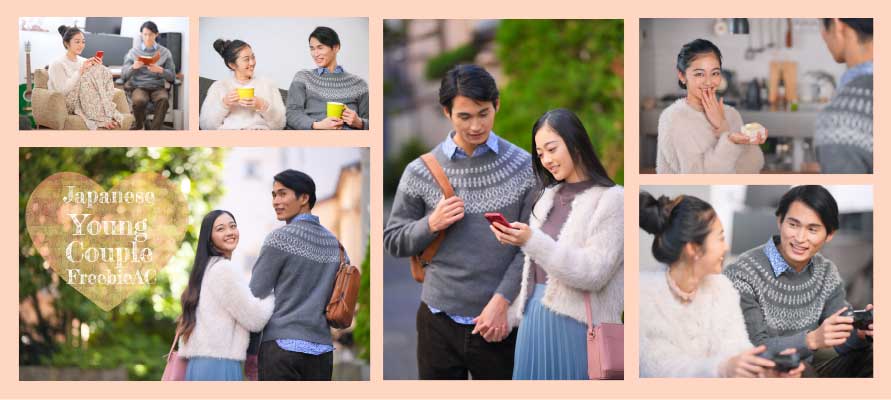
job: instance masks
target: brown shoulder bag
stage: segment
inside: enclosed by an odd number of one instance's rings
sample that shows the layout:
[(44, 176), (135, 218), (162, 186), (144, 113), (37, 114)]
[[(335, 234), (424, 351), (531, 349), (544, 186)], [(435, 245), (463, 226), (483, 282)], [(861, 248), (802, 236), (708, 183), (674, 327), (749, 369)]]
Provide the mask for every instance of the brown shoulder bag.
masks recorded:
[[(423, 283), (425, 275), (425, 268), (432, 260), (445, 237), (445, 231), (439, 231), (436, 238), (423, 250), (421, 254), (410, 257), (412, 277), (419, 283)], [(445, 198), (453, 197), (455, 194), (454, 190), (447, 178), (443, 169), (432, 152), (420, 156), (422, 160), (433, 176), (443, 193)]]
[(350, 265), (346, 262), (344, 247), (338, 242), (340, 253), (340, 265), (336, 274), (335, 282), (332, 294), (329, 302), (326, 308), (326, 317), (330, 326), (339, 329), (344, 329), (349, 327), (352, 323), (356, 308), (357, 300), (361, 282), (361, 275), (357, 267)]

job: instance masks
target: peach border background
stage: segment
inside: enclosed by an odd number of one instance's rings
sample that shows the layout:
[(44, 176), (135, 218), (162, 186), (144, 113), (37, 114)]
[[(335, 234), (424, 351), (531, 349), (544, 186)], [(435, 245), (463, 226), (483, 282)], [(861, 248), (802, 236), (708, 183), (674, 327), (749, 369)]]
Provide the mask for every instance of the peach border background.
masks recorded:
[[(17, 185), (18, 147), (137, 146), (346, 146), (371, 148), (371, 187), (372, 341), (371, 382), (241, 383), (77, 382), (18, 382), (17, 329), (12, 323), (18, 313), (17, 282), (11, 271), (17, 264), (18, 241), (17, 200), (11, 192), (0, 201), (0, 207), (8, 212), (1, 214), (0, 247), (11, 272), (0, 284), (0, 320), (6, 321), (0, 329), (0, 397), (33, 398), (138, 398), (163, 397), (214, 398), (281, 398), (285, 397), (352, 398), (434, 398), (438, 397), (521, 398), (559, 397), (568, 398), (721, 398), (762, 397), (791, 398), (840, 397), (877, 398), (891, 395), (891, 378), (887, 377), (889, 350), (879, 339), (875, 346), (876, 378), (868, 380), (775, 380), (639, 379), (637, 364), (638, 293), (637, 192), (640, 184), (783, 184), (802, 183), (875, 185), (875, 204), (889, 199), (887, 183), (880, 185), (887, 162), (876, 156), (876, 175), (835, 176), (747, 175), (638, 176), (638, 17), (776, 17), (871, 16), (881, 23), (889, 14), (889, 8), (863, 2), (748, 0), (743, 8), (738, 2), (623, 1), (615, 2), (564, 1), (522, 3), (516, 0), (456, 0), (432, 3), (398, 0), (367, 1), (341, 0), (326, 3), (325, 9), (306, 7), (307, 3), (266, 0), (258, 3), (262, 7), (250, 7), (244, 2), (155, 0), (152, 4), (153, 12), (144, 12), (135, 4), (44, 0), (35, 8), (30, 2), (10, 4), (3, 20), (3, 49), (18, 49), (18, 16), (49, 15), (137, 15), (170, 10), (168, 15), (190, 17), (191, 49), (198, 45), (198, 16), (258, 16), (329, 17), (338, 15), (369, 18), (370, 73), (372, 131), (347, 133), (293, 132), (263, 133), (221, 133), (192, 131), (175, 133), (18, 132), (14, 121), (12, 87), (18, 84), (19, 71), (16, 62), (6, 62), (0, 68), (6, 78), (9, 95), (0, 98), (0, 110), (4, 110), (4, 135), (10, 142), (0, 150), (3, 182)], [(383, 381), (382, 258), (382, 80), (383, 18), (625, 18), (625, 163), (626, 207), (625, 224), (626, 381), (620, 382), (467, 382), (456, 385), (448, 382)], [(879, 267), (875, 270), (875, 302), (881, 311), (887, 299), (882, 289), (890, 289), (889, 274)], [(875, 208), (875, 243), (883, 243), (891, 229), (886, 212)], [(198, 82), (198, 51), (190, 52), (190, 81)], [(188, 95), (191, 110), (198, 110), (197, 83)], [(884, 90), (876, 91), (875, 110), (882, 109)], [(876, 265), (884, 265), (889, 259), (885, 252), (876, 253)], [(884, 43), (888, 37), (881, 28), (875, 34), (875, 43)], [(198, 128), (198, 112), (189, 115), (189, 126)], [(887, 48), (875, 48), (875, 58), (881, 68), (881, 57)], [(881, 135), (875, 137), (875, 148), (880, 150), (885, 141)], [(883, 118), (875, 117), (876, 131), (882, 132)], [(883, 75), (879, 72), (876, 87), (882, 87)], [(857, 3), (856, 10), (844, 7)], [(876, 324), (884, 327), (881, 317)]]

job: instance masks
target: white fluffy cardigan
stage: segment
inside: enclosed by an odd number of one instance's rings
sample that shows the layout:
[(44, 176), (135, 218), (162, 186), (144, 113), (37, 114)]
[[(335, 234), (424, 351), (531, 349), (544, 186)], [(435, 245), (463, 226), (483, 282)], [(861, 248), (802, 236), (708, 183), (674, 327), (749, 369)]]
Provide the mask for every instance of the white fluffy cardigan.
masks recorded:
[(753, 347), (749, 340), (740, 305), (740, 296), (727, 277), (721, 274), (709, 275), (701, 282), (693, 299), (689, 304), (683, 304), (670, 293), (664, 269), (657, 272), (640, 272), (640, 291), (639, 363), (641, 377), (718, 377), (720, 365), (729, 358)]
[(523, 270), (521, 289), (519, 295), (512, 303), (508, 313), (509, 324), (513, 327), (519, 325), (530, 290), (528, 286), (534, 272), (530, 260), (534, 260), (548, 273), (547, 286), (542, 302), (544, 306), (558, 314), (568, 316), (586, 324), (587, 318), (584, 297), (590, 292), (592, 296), (592, 312), (594, 325), (604, 322), (620, 323), (624, 297), (624, 189), (618, 185), (608, 188), (596, 186), (576, 195), (569, 215), (556, 241), (540, 230), (552, 207), (559, 185), (546, 189), (534, 207), (534, 213), (529, 217), (533, 233), (522, 249), (526, 255)]
[(224, 257), (212, 257), (209, 261), (202, 281), (195, 326), (187, 342), (180, 338), (178, 356), (188, 358), (199, 356), (244, 361), (248, 344), (250, 331), (261, 331), (271, 316), (274, 308), (274, 298), (271, 294), (262, 300), (254, 297), (249, 289), (248, 282), (242, 271)]

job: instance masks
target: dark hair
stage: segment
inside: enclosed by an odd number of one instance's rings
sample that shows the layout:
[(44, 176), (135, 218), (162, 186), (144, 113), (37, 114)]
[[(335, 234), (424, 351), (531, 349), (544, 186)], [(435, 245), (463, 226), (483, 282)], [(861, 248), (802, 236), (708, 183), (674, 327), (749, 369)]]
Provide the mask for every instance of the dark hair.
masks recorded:
[(279, 173), (274, 176), (274, 180), (280, 183), (286, 187), (294, 191), (296, 195), (305, 194), (309, 195), (309, 206), (312, 210), (316, 201), (316, 187), (313, 179), (307, 174), (303, 172), (291, 169), (289, 169)]
[(213, 210), (204, 217), (201, 224), (195, 257), (187, 286), (181, 296), (182, 313), (179, 320), (178, 331), (184, 342), (188, 340), (196, 325), (197, 317), (197, 307), (199, 302), (201, 286), (209, 259), (213, 256), (223, 256), (212, 243), (211, 236), (214, 222), (221, 214), (227, 214), (235, 220), (234, 216), (229, 212), (224, 210)]
[[(852, 28), (856, 32), (859, 42), (862, 43), (872, 41), (873, 35), (873, 18), (839, 18), (840, 22)], [(833, 18), (822, 18), (824, 28), (828, 31), (831, 27)]]
[(838, 207), (836, 201), (829, 191), (822, 186), (818, 185), (803, 185), (794, 187), (784, 194), (780, 201), (775, 214), (782, 221), (784, 220), (789, 208), (793, 202), (798, 201), (803, 203), (818, 214), (829, 235), (839, 228)]
[(72, 38), (78, 34), (81, 34), (82, 32), (79, 28), (75, 27), (69, 27), (61, 24), (58, 28), (58, 33), (62, 36), (63, 40), (63, 46), (67, 49)]
[(237, 39), (233, 40), (216, 39), (213, 44), (214, 49), (220, 54), (223, 59), (225, 64), (231, 71), (235, 69), (229, 65), (231, 64), (236, 64), (238, 54), (245, 46), (250, 47), (246, 42)]
[(333, 48), (335, 46), (340, 46), (340, 40), (338, 34), (332, 29), (328, 27), (320, 26), (314, 29), (310, 34), (307, 40), (315, 38), (320, 42), (325, 45)]
[(448, 71), (441, 81), (441, 85), (439, 91), (439, 103), (451, 114), (454, 98), (458, 96), (464, 96), (477, 101), (488, 101), (493, 103), (497, 107), (499, 93), (494, 78), (483, 68), (477, 65), (469, 64), (457, 65)]
[[(574, 113), (567, 109), (561, 108), (548, 111), (537, 120), (532, 129), (532, 145), (531, 154), (536, 154), (535, 136), (544, 126), (548, 126), (563, 139), (572, 158), (573, 164), (581, 167), (586, 177), (594, 181), (596, 185), (608, 187), (614, 186), (615, 182), (609, 177), (605, 169), (595, 153), (593, 145), (582, 123)], [(533, 169), (541, 185), (542, 190), (546, 187), (559, 183), (548, 170), (544, 168), (539, 157), (533, 156)]]
[[(719, 66), (722, 66), (722, 56), (718, 47), (710, 41), (703, 39), (697, 39), (683, 45), (677, 57), (676, 69), (683, 75), (692, 61), (701, 56), (707, 54), (714, 54), (717, 58), (719, 62)], [(678, 79), (678, 84), (682, 89), (686, 89), (686, 84), (679, 80)]]
[(716, 217), (716, 213), (710, 204), (696, 197), (683, 195), (672, 200), (665, 196), (661, 196), (656, 200), (649, 192), (641, 191), (639, 196), (640, 206), (639, 224), (642, 229), (655, 236), (652, 248), (653, 255), (660, 262), (670, 265), (679, 259), (684, 246), (688, 243), (702, 245), (710, 230), (710, 226)]
[(157, 25), (152, 21), (145, 21), (141, 26), (139, 30), (140, 34), (144, 29), (148, 28), (152, 33), (158, 34), (159, 32)]

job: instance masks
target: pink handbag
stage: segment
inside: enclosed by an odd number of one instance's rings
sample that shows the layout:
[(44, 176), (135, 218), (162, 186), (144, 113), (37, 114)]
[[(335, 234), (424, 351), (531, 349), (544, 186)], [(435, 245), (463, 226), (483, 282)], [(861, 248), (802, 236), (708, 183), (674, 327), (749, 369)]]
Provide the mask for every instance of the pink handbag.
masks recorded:
[(587, 317), (587, 353), (589, 378), (593, 380), (622, 380), (624, 376), (623, 337), (623, 324), (609, 323), (602, 323), (594, 327), (592, 323), (592, 314), (591, 297), (589, 292), (585, 298)]
[(188, 364), (188, 359), (186, 358), (179, 357), (177, 353), (174, 349), (178, 341), (179, 335), (178, 331), (174, 339), (167, 357), (167, 362), (161, 381), (184, 381)]

